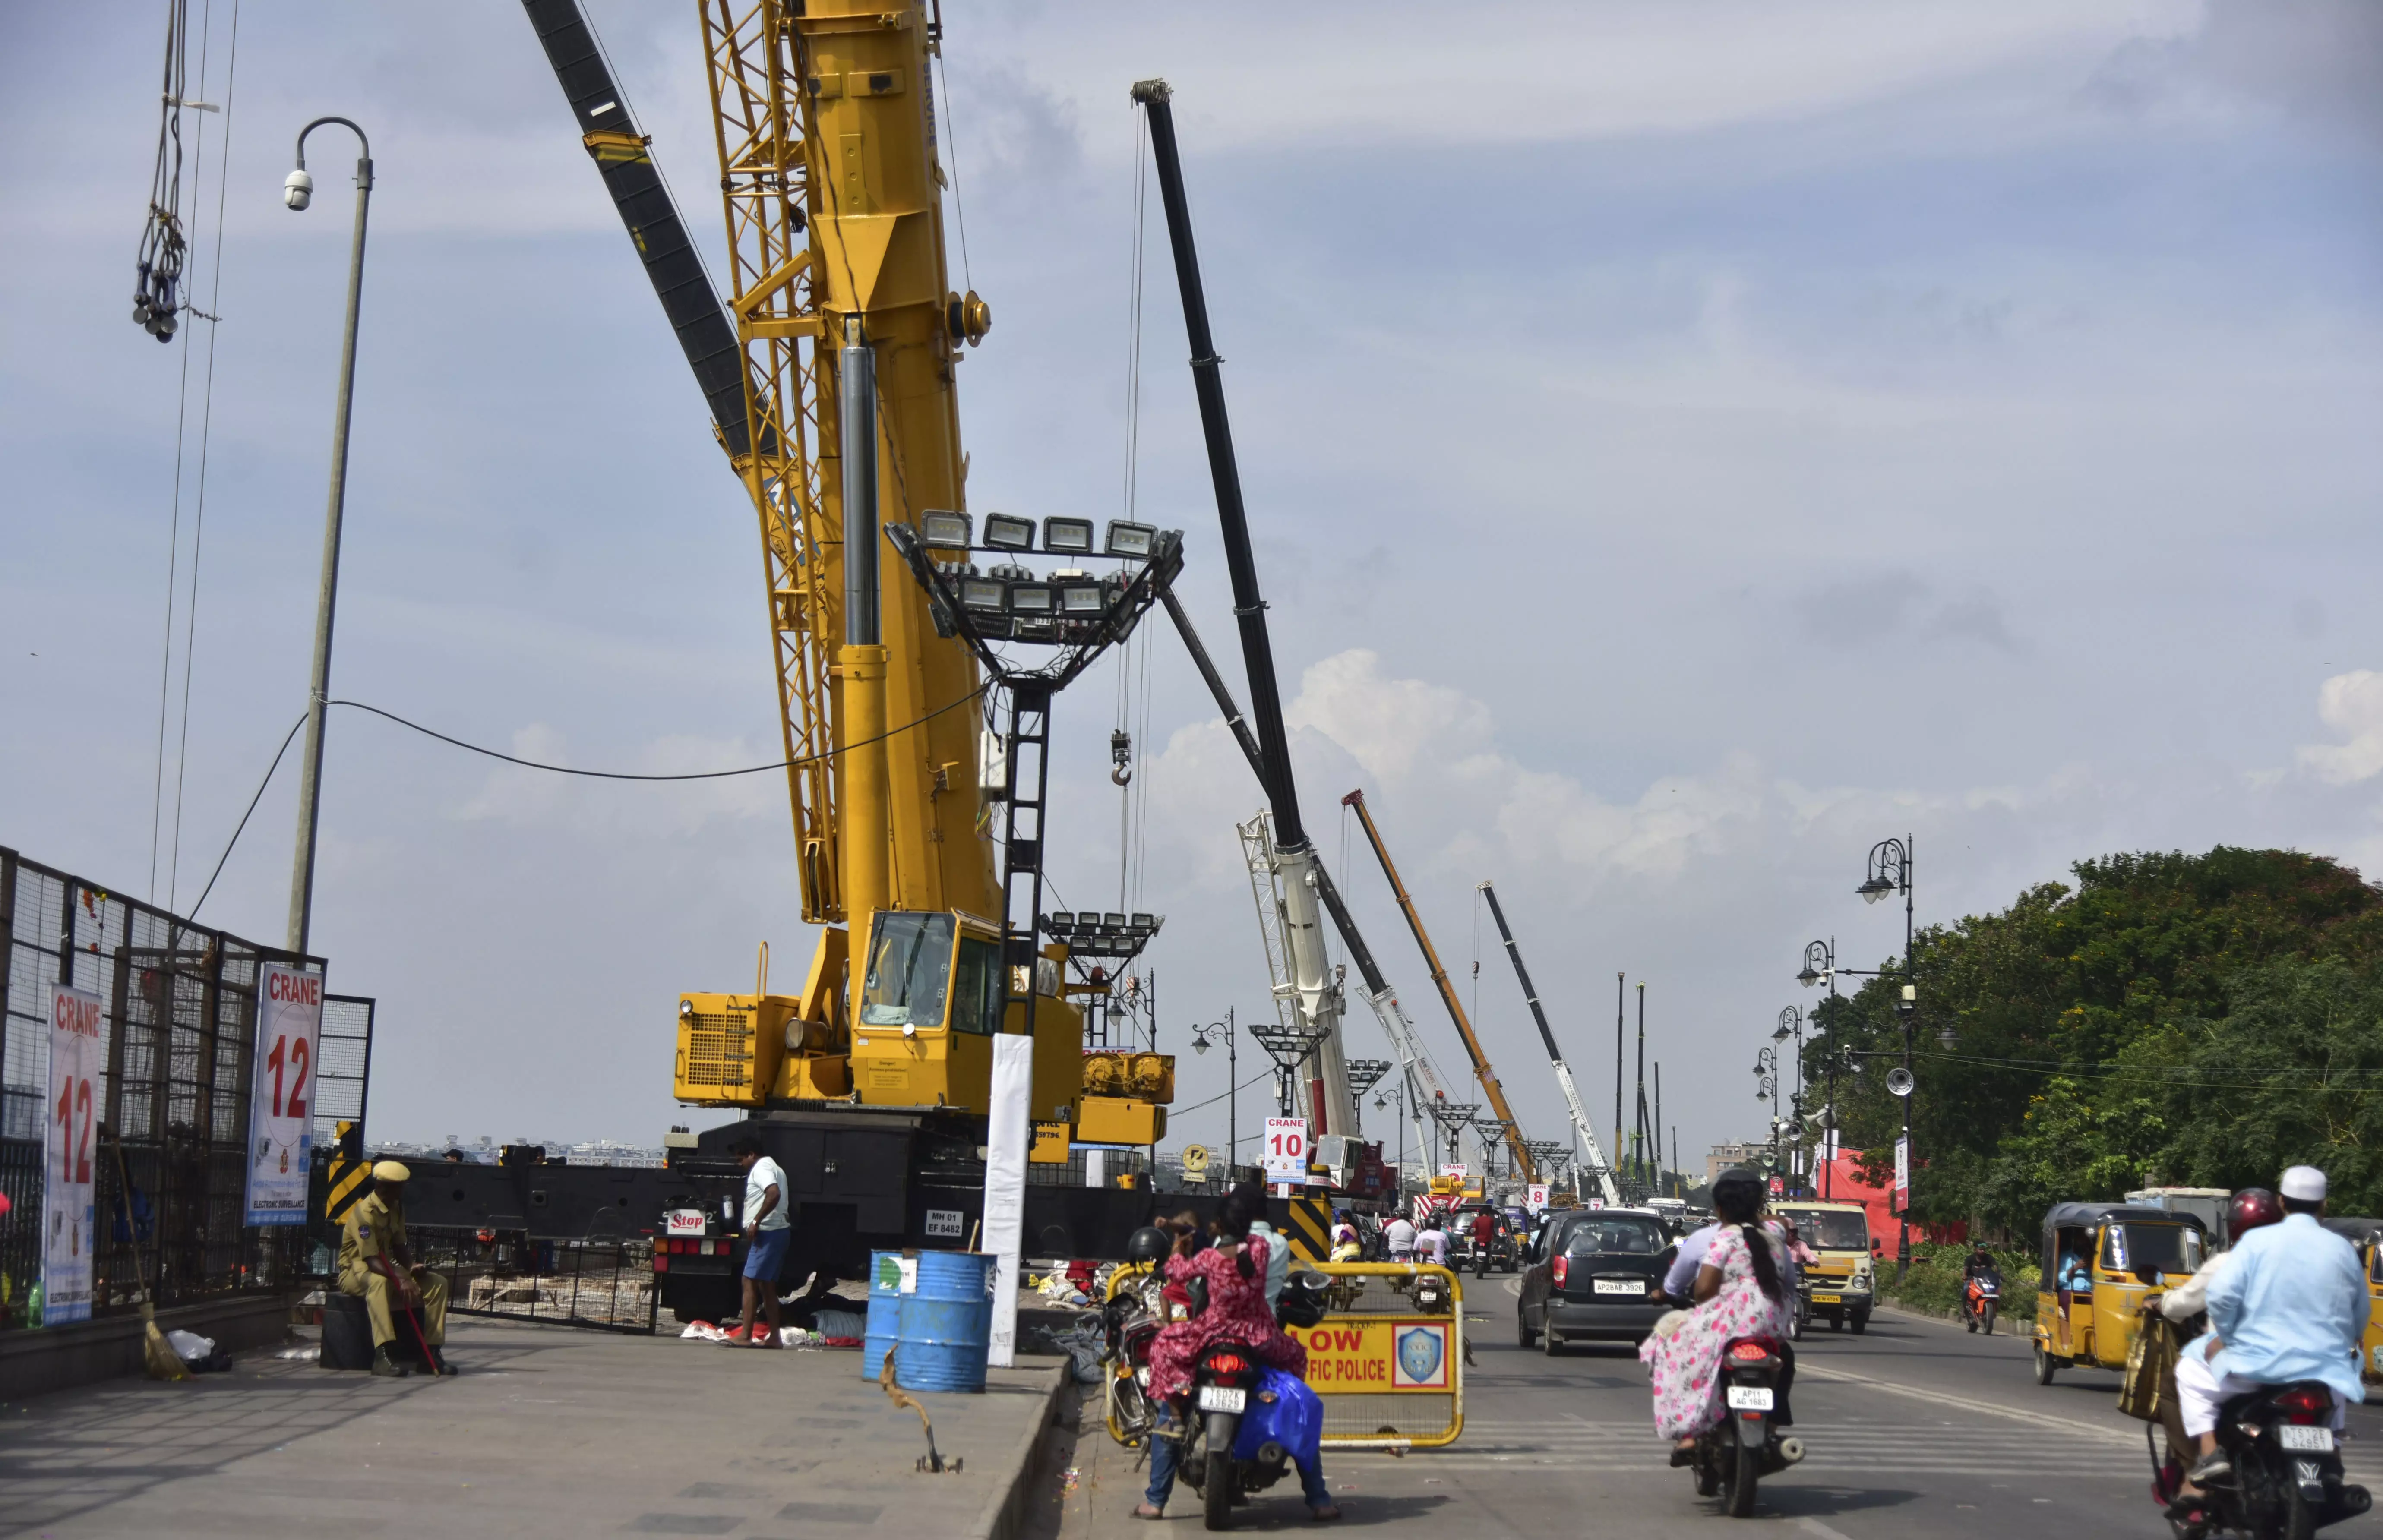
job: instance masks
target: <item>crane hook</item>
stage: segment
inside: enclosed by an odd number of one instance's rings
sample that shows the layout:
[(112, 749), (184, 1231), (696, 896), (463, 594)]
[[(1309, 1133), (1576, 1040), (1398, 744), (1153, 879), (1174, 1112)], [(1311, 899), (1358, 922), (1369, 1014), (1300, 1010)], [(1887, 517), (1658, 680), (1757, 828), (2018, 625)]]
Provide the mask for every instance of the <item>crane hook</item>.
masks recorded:
[(1133, 774), (1130, 765), (1132, 750), (1130, 734), (1122, 730), (1117, 730), (1112, 733), (1110, 745), (1113, 761), (1113, 768), (1110, 778), (1115, 785), (1125, 788), (1130, 782)]

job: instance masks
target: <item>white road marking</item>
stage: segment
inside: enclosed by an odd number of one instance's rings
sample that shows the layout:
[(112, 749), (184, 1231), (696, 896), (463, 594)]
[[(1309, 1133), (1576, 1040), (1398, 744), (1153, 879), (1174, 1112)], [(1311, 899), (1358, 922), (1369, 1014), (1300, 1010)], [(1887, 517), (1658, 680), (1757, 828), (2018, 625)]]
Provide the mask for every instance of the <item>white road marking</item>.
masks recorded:
[(1991, 1402), (1820, 1366), (1806, 1361), (1797, 1363), (1798, 1376), (1853, 1384), (1936, 1404), (2068, 1432), (2080, 1432), (2105, 1441), (2132, 1445), (2139, 1441), (2137, 1435), (2102, 1424), (2004, 1406)]
[(1801, 1528), (1823, 1540), (1850, 1540), (1845, 1534), (1815, 1518), (1806, 1517), (1800, 1520)]

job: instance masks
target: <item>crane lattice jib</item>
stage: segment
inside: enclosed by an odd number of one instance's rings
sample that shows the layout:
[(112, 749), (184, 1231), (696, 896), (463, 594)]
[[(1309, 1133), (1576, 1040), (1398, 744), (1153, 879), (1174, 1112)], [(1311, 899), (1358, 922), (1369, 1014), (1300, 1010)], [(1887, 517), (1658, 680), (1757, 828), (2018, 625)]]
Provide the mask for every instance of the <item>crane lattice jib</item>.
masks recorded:
[(1394, 896), (1426, 962), (1430, 976), (1453, 1022), (1525, 1182), (1537, 1182), (1536, 1165), (1495, 1073), (1453, 989), (1367, 808), (1361, 791), (1352, 791), (1341, 800), (1353, 809), (1391, 888)]
[[(966, 507), (954, 376), (962, 341), (981, 338), (990, 317), (946, 288), (931, 69), (939, 41), (922, 8), (895, 0), (706, 0), (701, 7), (731, 267), (728, 307), (745, 363), (747, 452), (735, 462), (759, 518), (806, 920), (821, 923), (845, 918), (839, 803), (837, 657), (844, 635), (843, 513), (836, 420), (836, 349), (854, 316), (877, 352), (881, 519), (914, 524), (920, 511)], [(951, 708), (978, 691), (978, 665), (959, 640), (938, 636), (914, 584), (883, 582), (888, 819), (890, 907), (999, 913), (991, 843), (977, 833), (977, 712)]]

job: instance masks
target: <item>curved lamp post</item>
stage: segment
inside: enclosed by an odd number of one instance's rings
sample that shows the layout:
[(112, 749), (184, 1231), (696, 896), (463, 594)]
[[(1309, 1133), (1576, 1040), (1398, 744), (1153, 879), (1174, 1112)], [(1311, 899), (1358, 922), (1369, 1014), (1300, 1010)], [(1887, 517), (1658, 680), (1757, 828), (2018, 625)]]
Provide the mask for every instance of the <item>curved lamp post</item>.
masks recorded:
[(1238, 1077), (1237, 1070), (1237, 1038), (1234, 1011), (1229, 1010), (1222, 1022), (1193, 1026), (1193, 1050), (1204, 1056), (1213, 1042), (1211, 1034), (1220, 1034), (1229, 1053), (1229, 1146), (1227, 1164), (1227, 1186), (1229, 1190), (1236, 1184), (1238, 1154), (1237, 1115)]
[(303, 958), (309, 947), (325, 720), (340, 545), (361, 291), (373, 165), (364, 130), (348, 118), (328, 115), (307, 123), (297, 137), (296, 166), (285, 182), (285, 203), (293, 211), (304, 211), (311, 203), (314, 180), (305, 168), (304, 145), (308, 134), (326, 124), (338, 124), (355, 133), (361, 146), (354, 177), (357, 190), (340, 382), (335, 413), (329, 489), (300, 793), (297, 835), (287, 934), (287, 948)]

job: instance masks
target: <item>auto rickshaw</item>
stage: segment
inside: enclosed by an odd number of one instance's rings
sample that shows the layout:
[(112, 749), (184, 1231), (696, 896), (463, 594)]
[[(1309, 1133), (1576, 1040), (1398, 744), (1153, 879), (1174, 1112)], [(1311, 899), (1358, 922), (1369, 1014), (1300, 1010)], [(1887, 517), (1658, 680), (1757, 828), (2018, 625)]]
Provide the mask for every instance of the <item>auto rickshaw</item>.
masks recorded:
[(2363, 1378), (2368, 1386), (2383, 1385), (2383, 1219), (2362, 1217), (2327, 1217), (2322, 1222), (2326, 1228), (2346, 1238), (2357, 1251), (2367, 1278), (2370, 1296), (2375, 1305), (2363, 1338)]
[(2043, 1219), (2042, 1263), (2033, 1344), (2034, 1374), (2038, 1385), (2050, 1385), (2056, 1369), (2082, 1365), (2124, 1371), (2142, 1301), (2152, 1291), (2186, 1279), (2198, 1269), (2207, 1250), (2204, 1228), (2197, 1216), (2176, 1210), (2123, 1203), (2070, 1202), (2053, 1205)]
[(1795, 1223), (1800, 1238), (1815, 1252), (1817, 1260), (1803, 1270), (1800, 1305), (1809, 1315), (1828, 1320), (1832, 1331), (1849, 1328), (1858, 1335), (1865, 1332), (1873, 1306), (1874, 1263), (1865, 1209), (1858, 1203), (1796, 1200), (1772, 1201), (1769, 1212), (1775, 1217)]

